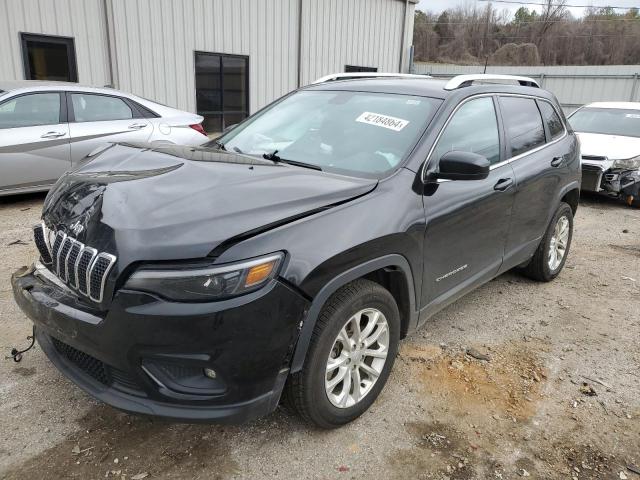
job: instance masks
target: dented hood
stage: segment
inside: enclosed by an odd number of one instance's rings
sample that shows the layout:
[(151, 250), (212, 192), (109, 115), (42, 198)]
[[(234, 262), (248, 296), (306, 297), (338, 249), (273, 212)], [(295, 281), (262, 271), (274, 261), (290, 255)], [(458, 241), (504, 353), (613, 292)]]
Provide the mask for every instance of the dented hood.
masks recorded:
[(49, 228), (63, 231), (85, 244), (118, 257), (117, 270), (122, 271), (130, 262), (199, 258), (205, 257), (218, 247), (344, 202), (367, 193), (375, 188), (377, 181), (331, 174), (295, 166), (274, 163), (270, 161), (211, 149), (177, 146), (153, 147), (115, 144), (94, 155), (85, 165), (61, 178), (44, 202), (43, 219)]

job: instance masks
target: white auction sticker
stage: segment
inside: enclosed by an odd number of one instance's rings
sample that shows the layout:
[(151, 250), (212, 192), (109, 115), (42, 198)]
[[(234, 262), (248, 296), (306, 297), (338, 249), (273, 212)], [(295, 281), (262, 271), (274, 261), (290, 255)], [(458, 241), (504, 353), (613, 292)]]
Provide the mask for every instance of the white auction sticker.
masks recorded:
[(405, 126), (409, 124), (409, 121), (394, 117), (370, 112), (364, 112), (355, 120), (358, 122), (364, 123), (381, 127), (393, 130), (398, 131), (402, 130)]
[(626, 118), (630, 118), (639, 119), (640, 118), (640, 114), (626, 114), (625, 116)]

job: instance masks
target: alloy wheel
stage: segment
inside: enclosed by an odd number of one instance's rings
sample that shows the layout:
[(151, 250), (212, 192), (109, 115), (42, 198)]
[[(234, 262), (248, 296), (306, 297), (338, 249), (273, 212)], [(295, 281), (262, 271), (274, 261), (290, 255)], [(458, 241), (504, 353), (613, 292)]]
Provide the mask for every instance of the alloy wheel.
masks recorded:
[(555, 271), (560, 265), (565, 255), (569, 239), (570, 227), (569, 219), (565, 216), (561, 216), (557, 221), (555, 226), (553, 235), (551, 238), (548, 255), (548, 265), (551, 271)]
[(335, 339), (326, 364), (325, 381), (325, 388), (328, 399), (335, 406), (339, 408), (348, 408), (360, 402), (371, 390), (381, 374), (386, 362), (389, 348), (389, 326), (387, 320), (382, 312), (373, 308), (368, 308), (359, 311), (348, 319)]

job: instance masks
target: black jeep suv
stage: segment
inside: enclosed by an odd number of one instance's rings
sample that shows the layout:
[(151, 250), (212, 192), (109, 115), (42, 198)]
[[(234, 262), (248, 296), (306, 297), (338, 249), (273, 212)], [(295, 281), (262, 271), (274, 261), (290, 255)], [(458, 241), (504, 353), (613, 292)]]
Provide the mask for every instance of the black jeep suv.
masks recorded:
[(200, 147), (112, 144), (92, 154), (84, 166), (63, 176), (45, 200), (41, 223), (33, 228), (40, 258), (34, 265), (13, 274), (14, 298), (35, 324), (36, 338), (53, 364), (89, 394), (119, 409), (189, 421), (242, 421), (272, 412), (283, 395), (305, 419), (325, 428), (339, 426), (360, 416), (375, 400), (386, 383), (401, 339), (424, 324), (429, 317), (472, 289), (517, 266), (534, 280), (551, 281), (562, 269), (570, 247), (580, 185), (579, 145), (554, 97), (527, 78), (512, 78), (516, 84), (498, 84), (496, 78), (462, 76), (446, 81), (397, 77), (329, 81), (299, 89), (270, 105), (209, 144)]

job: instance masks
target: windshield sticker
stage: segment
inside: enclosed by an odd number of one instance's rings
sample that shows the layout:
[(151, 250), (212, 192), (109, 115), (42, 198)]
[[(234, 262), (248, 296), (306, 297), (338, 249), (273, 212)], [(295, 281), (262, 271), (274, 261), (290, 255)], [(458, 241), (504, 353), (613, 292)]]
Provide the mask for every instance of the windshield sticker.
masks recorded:
[(409, 121), (394, 117), (370, 112), (364, 112), (355, 120), (358, 122), (364, 123), (381, 127), (389, 129), (396, 131), (400, 131), (409, 124)]
[(628, 118), (640, 119), (640, 114), (626, 114), (625, 117)]
[(420, 105), (420, 100), (408, 99), (406, 102), (407, 105)]

